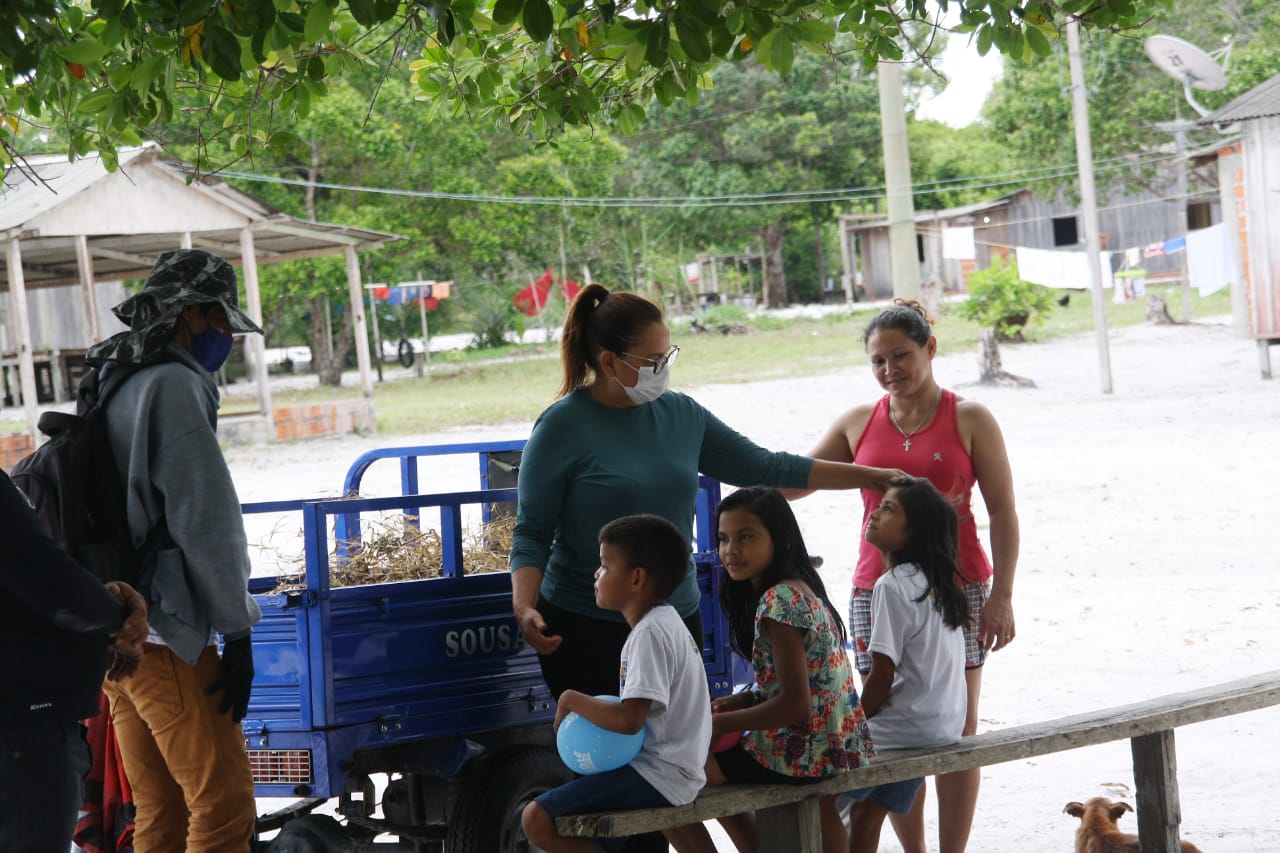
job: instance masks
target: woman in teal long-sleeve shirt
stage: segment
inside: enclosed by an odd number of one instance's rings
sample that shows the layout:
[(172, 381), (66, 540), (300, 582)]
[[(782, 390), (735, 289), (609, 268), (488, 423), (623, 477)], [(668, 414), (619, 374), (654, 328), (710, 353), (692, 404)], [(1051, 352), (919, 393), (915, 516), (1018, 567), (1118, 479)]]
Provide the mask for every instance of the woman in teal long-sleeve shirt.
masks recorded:
[[(626, 515), (649, 512), (669, 519), (691, 540), (699, 471), (731, 485), (761, 485), (802, 489), (882, 488), (899, 472), (767, 451), (728, 427), (693, 399), (666, 389), (677, 353), (659, 307), (638, 295), (591, 285), (583, 289), (570, 308), (561, 339), (563, 380), (558, 399), (538, 418), (522, 458), (518, 484), (519, 507), (511, 554), (514, 612), (526, 642), (538, 652), (544, 676), (554, 696), (570, 688), (594, 695), (617, 692), (619, 656), (629, 628), (619, 614), (597, 608), (594, 598), (594, 574), (599, 565), (597, 533), (606, 523)], [(698, 589), (693, 571), (670, 599), (700, 645), (702, 638)]]

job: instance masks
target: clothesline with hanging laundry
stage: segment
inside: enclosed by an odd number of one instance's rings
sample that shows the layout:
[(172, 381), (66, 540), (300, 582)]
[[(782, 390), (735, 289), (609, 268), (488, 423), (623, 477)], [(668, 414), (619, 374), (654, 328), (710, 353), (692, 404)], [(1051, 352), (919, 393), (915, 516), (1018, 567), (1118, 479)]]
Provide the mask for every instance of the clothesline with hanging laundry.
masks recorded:
[(415, 281), (413, 282), (404, 282), (394, 285), (374, 285), (368, 287), (375, 299), (384, 300), (391, 306), (412, 304), (420, 300), (428, 310), (437, 309), (440, 300), (451, 297), (452, 281)]
[[(1143, 260), (1187, 252), (1188, 283), (1204, 297), (1227, 286), (1235, 279), (1225, 224), (1220, 224), (1188, 232), (1185, 237), (1176, 237), (1114, 252), (1100, 252), (1100, 269), (1104, 289), (1113, 287), (1115, 272), (1139, 269)], [(1020, 278), (1029, 282), (1055, 288), (1086, 289), (1091, 286), (1086, 251), (1000, 246), (1013, 251), (1016, 257)], [(975, 260), (977, 243), (972, 226), (942, 228), (942, 258), (954, 260)], [(1119, 256), (1121, 262), (1113, 266), (1114, 256)]]

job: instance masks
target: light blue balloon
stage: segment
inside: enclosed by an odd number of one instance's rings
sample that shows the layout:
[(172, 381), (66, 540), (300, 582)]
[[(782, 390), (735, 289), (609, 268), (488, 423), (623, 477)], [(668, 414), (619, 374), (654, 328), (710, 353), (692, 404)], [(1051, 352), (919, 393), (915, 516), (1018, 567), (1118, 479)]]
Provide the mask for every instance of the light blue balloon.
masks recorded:
[[(644, 742), (645, 730), (629, 735), (602, 729), (575, 712), (569, 712), (562, 721), (557, 732), (557, 749), (562, 760), (570, 770), (582, 775), (591, 775), (617, 769), (630, 763), (640, 752)], [(603, 695), (594, 698), (619, 703), (619, 697)]]

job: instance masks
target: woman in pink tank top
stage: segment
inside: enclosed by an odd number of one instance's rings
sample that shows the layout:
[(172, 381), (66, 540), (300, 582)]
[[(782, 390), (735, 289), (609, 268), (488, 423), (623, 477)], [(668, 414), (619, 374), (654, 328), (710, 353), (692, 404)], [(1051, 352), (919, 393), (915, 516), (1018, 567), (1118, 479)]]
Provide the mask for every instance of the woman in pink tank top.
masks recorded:
[[(863, 336), (874, 376), (887, 394), (876, 402), (860, 405), (839, 416), (810, 454), (815, 458), (900, 469), (913, 476), (927, 478), (954, 502), (960, 521), (960, 569), (970, 606), (970, 623), (966, 630), (966, 676), (969, 698), (964, 735), (976, 734), (982, 669), (987, 651), (998, 651), (1015, 638), (1015, 623), (1011, 600), (1019, 546), (1019, 530), (1010, 468), (1001, 430), (988, 409), (939, 386), (933, 375), (932, 363), (937, 347), (927, 315), (919, 303), (896, 300), (894, 305), (875, 316)], [(863, 519), (857, 538), (860, 549), (850, 602), (850, 622), (858, 668), (865, 676), (871, 666), (866, 644), (869, 638), (871, 589), (884, 569), (881, 555), (861, 534), (872, 511), (879, 505), (880, 494), (863, 490)], [(941, 853), (960, 853), (966, 847), (977, 799), (981, 770), (976, 769), (936, 777)], [(895, 829), (907, 853), (925, 850), (922, 788), (909, 815), (893, 816)], [(990, 518), (991, 561), (981, 546), (971, 508), (971, 492), (976, 483)]]

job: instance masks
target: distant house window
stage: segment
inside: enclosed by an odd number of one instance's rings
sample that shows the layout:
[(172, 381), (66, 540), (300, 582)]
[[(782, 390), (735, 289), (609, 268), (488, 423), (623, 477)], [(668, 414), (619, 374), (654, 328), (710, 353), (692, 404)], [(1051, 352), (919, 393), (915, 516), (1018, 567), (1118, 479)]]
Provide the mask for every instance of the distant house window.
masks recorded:
[(1212, 223), (1211, 218), (1211, 203), (1206, 201), (1189, 203), (1186, 208), (1187, 222), (1187, 226), (1189, 230), (1195, 230), (1209, 227)]
[(1075, 246), (1079, 241), (1076, 216), (1067, 217), (1057, 217), (1052, 220), (1054, 242), (1054, 246)]

